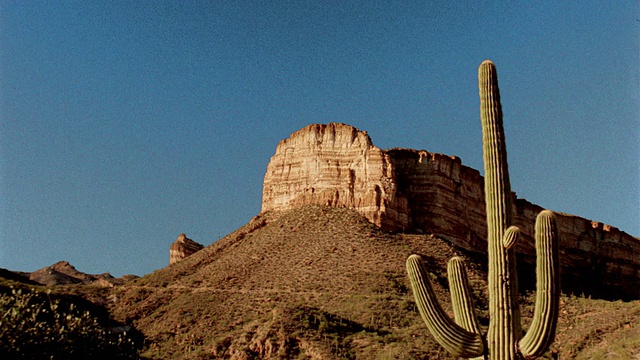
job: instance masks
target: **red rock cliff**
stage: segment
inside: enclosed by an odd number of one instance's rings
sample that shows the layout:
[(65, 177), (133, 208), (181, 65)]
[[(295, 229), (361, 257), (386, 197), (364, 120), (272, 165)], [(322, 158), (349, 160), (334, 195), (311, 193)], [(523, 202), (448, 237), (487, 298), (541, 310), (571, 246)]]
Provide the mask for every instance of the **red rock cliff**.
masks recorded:
[[(477, 170), (464, 166), (459, 158), (420, 150), (402, 149), (382, 150), (374, 146), (367, 133), (345, 124), (330, 123), (326, 125), (309, 125), (279, 143), (268, 165), (263, 187), (262, 211), (291, 209), (306, 204), (319, 204), (354, 208), (376, 225), (391, 231), (422, 231), (436, 234), (464, 249), (475, 252), (486, 253), (486, 217), (482, 177)], [(640, 240), (613, 227), (571, 215), (558, 213), (562, 271), (565, 290), (582, 291), (589, 287), (606, 296), (640, 297)], [(518, 252), (523, 262), (523, 277), (535, 278), (530, 265), (535, 263), (533, 232), (535, 218), (542, 208), (518, 198), (515, 202), (515, 224), (522, 229), (523, 239), (518, 242)]]

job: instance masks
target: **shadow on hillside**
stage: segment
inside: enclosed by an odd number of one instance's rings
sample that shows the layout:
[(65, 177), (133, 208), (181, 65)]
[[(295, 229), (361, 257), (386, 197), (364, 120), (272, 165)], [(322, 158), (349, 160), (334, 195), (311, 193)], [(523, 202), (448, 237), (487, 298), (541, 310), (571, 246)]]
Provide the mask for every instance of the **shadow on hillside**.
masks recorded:
[[(597, 269), (584, 269), (581, 275), (572, 274), (568, 274), (561, 271), (561, 285), (562, 293), (569, 295), (573, 295), (595, 299), (614, 301), (620, 300), (625, 301), (639, 300), (615, 287), (605, 285), (603, 279), (603, 272)], [(533, 292), (536, 288), (536, 275), (535, 264), (518, 257), (517, 262), (520, 293)]]
[(293, 323), (298, 324), (300, 330), (310, 330), (318, 332), (320, 334), (335, 334), (344, 337), (361, 332), (374, 332), (380, 335), (386, 335), (387, 333), (383, 331), (365, 326), (359, 323), (325, 311), (314, 307), (302, 306), (292, 309), (292, 317)]

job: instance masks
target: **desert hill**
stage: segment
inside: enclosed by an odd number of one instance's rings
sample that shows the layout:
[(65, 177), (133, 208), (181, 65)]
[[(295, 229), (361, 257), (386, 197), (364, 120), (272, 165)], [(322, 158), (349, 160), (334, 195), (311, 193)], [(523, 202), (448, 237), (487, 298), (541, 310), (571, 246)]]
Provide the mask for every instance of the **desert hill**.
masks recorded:
[[(313, 205), (282, 213), (265, 213), (256, 217), (244, 227), (197, 253), (175, 264), (147, 276), (122, 289), (114, 308), (116, 316), (142, 330), (151, 342), (158, 346), (155, 357), (176, 356), (196, 349), (217, 357), (248, 358), (311, 356), (324, 359), (351, 357), (369, 358), (382, 349), (376, 338), (390, 336), (394, 328), (409, 339), (413, 335), (407, 326), (421, 334), (423, 325), (415, 313), (406, 317), (413, 305), (404, 270), (404, 259), (413, 252), (440, 254), (432, 260), (444, 265), (453, 248), (442, 242), (428, 242), (426, 235), (394, 235), (383, 232), (353, 210)], [(427, 347), (402, 350), (415, 355), (446, 356), (438, 347), (432, 344)], [(414, 338), (418, 344), (430, 340), (424, 336)]]
[[(431, 235), (394, 233), (382, 231), (353, 209), (309, 205), (283, 212), (268, 212), (258, 215), (246, 225), (206, 248), (170, 266), (111, 290), (108, 305), (115, 319), (134, 326), (146, 336), (148, 347), (143, 355), (152, 358), (178, 358), (283, 359), (296, 358), (329, 359), (355, 358), (360, 359), (450, 359), (429, 335), (416, 310), (404, 268), (405, 259), (409, 254), (418, 253), (429, 259), (435, 287), (444, 306), (448, 310), (446, 263), (451, 256), (460, 255), (466, 258), (481, 320), (486, 326), (486, 261), (476, 253), (463, 253), (446, 241)], [(587, 358), (604, 354), (611, 359), (640, 354), (640, 302), (630, 302), (595, 300), (572, 296), (563, 296), (557, 339), (547, 358)], [(524, 292), (521, 305), (525, 321), (532, 311), (533, 296)]]

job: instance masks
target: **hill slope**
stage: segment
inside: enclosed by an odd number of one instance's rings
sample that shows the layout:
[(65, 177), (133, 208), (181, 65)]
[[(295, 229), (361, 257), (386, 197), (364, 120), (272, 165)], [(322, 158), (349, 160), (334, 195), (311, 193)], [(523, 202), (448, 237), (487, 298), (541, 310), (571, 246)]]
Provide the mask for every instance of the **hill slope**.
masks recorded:
[(194, 348), (218, 356), (243, 358), (318, 354), (318, 358), (370, 357), (377, 353), (401, 352), (417, 357), (428, 356), (444, 357), (444, 353), (424, 335), (424, 327), (413, 309), (413, 302), (404, 271), (404, 261), (409, 254), (419, 252), (431, 258), (438, 272), (455, 251), (448, 244), (424, 235), (393, 235), (381, 231), (353, 210), (315, 206), (308, 206), (279, 215), (268, 213), (258, 216), (242, 228), (183, 261), (153, 273), (123, 288), (113, 312), (123, 321), (133, 321), (159, 348), (155, 356), (179, 356)]
[[(326, 359), (348, 358), (373, 359), (449, 358), (427, 332), (416, 310), (404, 268), (405, 259), (414, 252), (423, 255), (431, 263), (434, 285), (446, 310), (449, 306), (446, 285), (446, 263), (453, 254), (466, 257), (482, 324), (487, 324), (484, 259), (471, 259), (444, 241), (430, 235), (410, 234), (393, 234), (382, 232), (353, 210), (312, 205), (282, 213), (263, 213), (242, 228), (188, 258), (114, 290), (116, 301), (111, 303), (111, 311), (116, 319), (133, 325), (144, 333), (150, 346), (144, 355), (153, 358), (299, 358)], [(640, 352), (640, 344), (626, 339), (636, 339), (640, 331), (640, 303), (596, 301), (564, 296), (557, 340), (551, 352), (563, 359), (604, 350), (600, 342), (619, 345), (622, 358)], [(532, 311), (533, 297), (525, 296), (522, 304), (525, 321)]]

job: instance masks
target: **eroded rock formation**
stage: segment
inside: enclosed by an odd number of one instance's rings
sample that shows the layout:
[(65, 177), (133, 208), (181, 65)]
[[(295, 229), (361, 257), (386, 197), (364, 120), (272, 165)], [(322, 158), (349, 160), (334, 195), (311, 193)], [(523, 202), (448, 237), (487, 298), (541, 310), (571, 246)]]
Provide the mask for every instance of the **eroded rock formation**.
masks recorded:
[(408, 224), (406, 198), (397, 198), (397, 183), (391, 180), (395, 178), (388, 154), (373, 145), (367, 133), (345, 124), (332, 123), (327, 125), (310, 125), (296, 132), (278, 144), (275, 155), (271, 158), (264, 181), (263, 192), (262, 211), (273, 210), (284, 210), (307, 204), (316, 204), (347, 207), (356, 209), (376, 225), (391, 228)]
[(169, 263), (170, 265), (193, 254), (203, 248), (205, 246), (186, 237), (184, 233), (183, 233), (178, 236), (176, 241), (170, 246), (170, 259)]
[[(262, 211), (291, 209), (306, 204), (318, 204), (354, 208), (376, 225), (392, 231), (421, 231), (433, 233), (464, 249), (475, 252), (486, 253), (486, 223), (483, 178), (477, 170), (462, 165), (460, 158), (420, 150), (404, 149), (382, 150), (374, 146), (367, 133), (345, 124), (332, 123), (325, 125), (313, 124), (293, 133), (289, 138), (281, 141), (268, 165), (263, 187)], [(640, 240), (610, 226), (571, 215), (558, 213), (562, 271), (565, 290), (580, 291), (582, 285), (596, 286), (614, 296), (640, 297)], [(524, 266), (535, 264), (533, 229), (535, 218), (542, 208), (523, 199), (515, 199), (515, 222), (522, 230), (523, 238), (518, 244), (518, 250)]]

